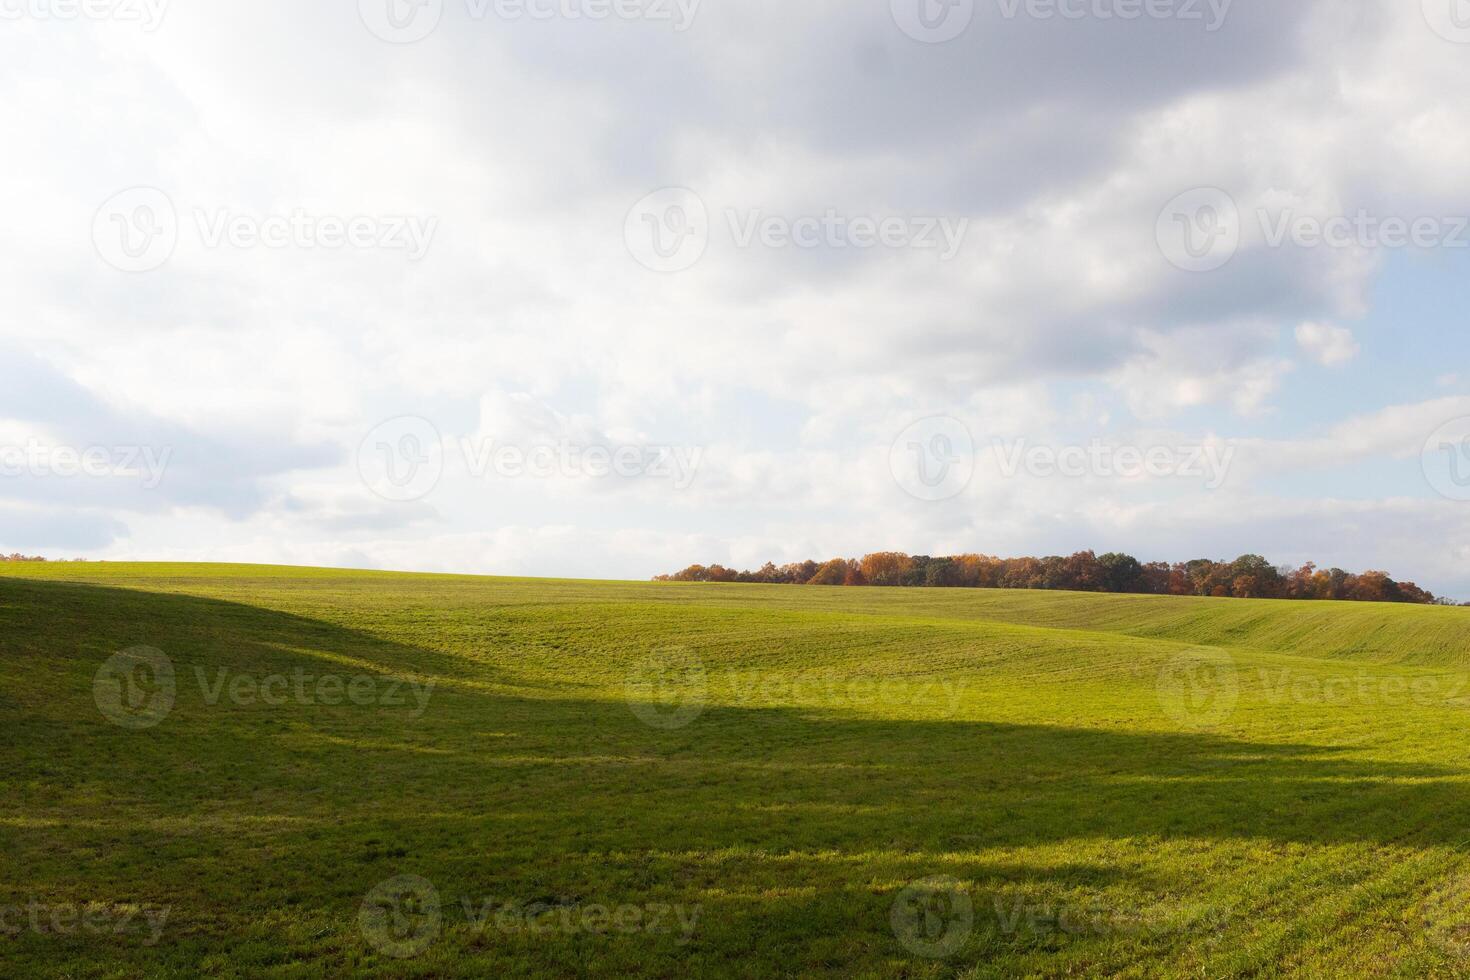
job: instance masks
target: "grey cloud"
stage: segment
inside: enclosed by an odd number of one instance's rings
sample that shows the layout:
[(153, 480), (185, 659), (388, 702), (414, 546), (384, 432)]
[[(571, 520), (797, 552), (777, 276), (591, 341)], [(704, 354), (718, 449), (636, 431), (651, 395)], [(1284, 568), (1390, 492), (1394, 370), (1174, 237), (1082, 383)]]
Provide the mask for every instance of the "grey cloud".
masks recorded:
[(93, 551), (106, 547), (128, 535), (128, 527), (117, 519), (100, 514), (83, 512), (72, 509), (40, 509), (0, 507), (0, 552), (43, 552), (55, 558), (58, 551)]
[(158, 461), (167, 461), (161, 482), (150, 488), (141, 481), (28, 475), (8, 478), (0, 486), (0, 492), (13, 499), (68, 502), (78, 506), (101, 506), (143, 512), (179, 505), (212, 507), (234, 518), (244, 518), (264, 506), (268, 498), (264, 480), (292, 471), (325, 467), (342, 461), (340, 450), (323, 445), (300, 444), (277, 432), (234, 430), (205, 434), (166, 419), (115, 408), (34, 355), (11, 348), (0, 353), (0, 417), (44, 426), (61, 443), (79, 449), (90, 447), (140, 447)]
[(326, 531), (346, 533), (359, 532), (379, 532), (401, 530), (443, 520), (435, 508), (421, 501), (399, 502), (386, 502), (353, 497), (324, 502), (306, 500), (293, 494), (285, 497), (278, 505), (281, 513)]

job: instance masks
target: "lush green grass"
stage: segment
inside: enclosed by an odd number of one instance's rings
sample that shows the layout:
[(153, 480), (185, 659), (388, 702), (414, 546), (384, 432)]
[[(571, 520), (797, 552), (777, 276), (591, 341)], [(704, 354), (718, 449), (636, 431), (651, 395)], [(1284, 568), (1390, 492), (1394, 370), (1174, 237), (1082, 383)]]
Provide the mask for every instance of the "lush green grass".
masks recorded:
[[(396, 976), (736, 975), (995, 976), (1470, 975), (1470, 610), (1064, 594), (561, 582), (244, 567), (85, 564), (0, 566), (0, 974), (78, 976)], [(136, 715), (103, 665), (115, 653), (144, 645), (164, 652), (175, 670), (172, 710)], [(439, 928), (410, 901), (395, 920), (379, 886), (420, 888), (423, 878), (441, 901)], [(912, 882), (947, 878), (915, 920)], [(66, 909), (91, 905), (94, 929), (65, 920)], [(145, 671), (135, 692), (141, 700), (162, 691)], [(396, 943), (422, 937), (424, 949), (408, 959)]]

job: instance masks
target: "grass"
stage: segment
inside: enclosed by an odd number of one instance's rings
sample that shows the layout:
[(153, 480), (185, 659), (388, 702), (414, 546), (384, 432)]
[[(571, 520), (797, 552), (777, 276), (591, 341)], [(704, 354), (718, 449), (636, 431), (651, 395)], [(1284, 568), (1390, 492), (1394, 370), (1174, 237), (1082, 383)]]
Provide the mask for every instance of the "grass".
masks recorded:
[[(562, 582), (235, 566), (79, 564), (0, 566), (0, 974), (82, 977), (555, 976), (1467, 976), (1470, 965), (1470, 609), (1010, 592)], [(121, 688), (114, 655), (143, 646), (164, 652), (175, 673), (171, 708), (160, 676), (124, 663), (137, 684)]]

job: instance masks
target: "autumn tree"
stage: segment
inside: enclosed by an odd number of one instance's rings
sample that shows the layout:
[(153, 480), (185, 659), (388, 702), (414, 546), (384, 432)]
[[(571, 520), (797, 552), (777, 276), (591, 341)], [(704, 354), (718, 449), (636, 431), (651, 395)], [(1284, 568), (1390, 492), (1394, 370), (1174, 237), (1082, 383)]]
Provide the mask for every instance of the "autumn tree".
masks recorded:
[(757, 571), (736, 571), (718, 564), (690, 566), (679, 572), (655, 577), (660, 581), (697, 582), (732, 582), (850, 586), (1040, 589), (1249, 598), (1333, 599), (1359, 601), (1428, 603), (1443, 602), (1411, 582), (1397, 582), (1384, 572), (1375, 570), (1354, 575), (1335, 567), (1325, 570), (1310, 562), (1297, 567), (1275, 566), (1259, 555), (1245, 554), (1228, 563), (1203, 558), (1171, 565), (1164, 562), (1141, 563), (1131, 555), (1113, 552), (1098, 556), (1090, 550), (1064, 556), (998, 558), (974, 553), (955, 556), (910, 556), (897, 552), (876, 552), (859, 559), (832, 559), (820, 564), (811, 560), (778, 566), (768, 562)]
[(864, 556), (861, 561), (861, 570), (867, 581), (874, 586), (894, 586), (901, 585), (905, 575), (913, 566), (912, 560), (905, 554), (894, 552), (879, 552)]

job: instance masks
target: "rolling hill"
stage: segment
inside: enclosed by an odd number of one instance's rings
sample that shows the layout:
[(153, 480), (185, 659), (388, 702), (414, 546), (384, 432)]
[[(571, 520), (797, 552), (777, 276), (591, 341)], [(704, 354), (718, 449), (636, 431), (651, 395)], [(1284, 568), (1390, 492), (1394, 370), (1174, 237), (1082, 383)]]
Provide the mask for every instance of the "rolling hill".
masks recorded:
[(45, 564), (0, 567), (0, 972), (88, 977), (197, 976), (1010, 976), (1470, 975), (1470, 608), (1057, 593), (554, 581), (211, 565)]

